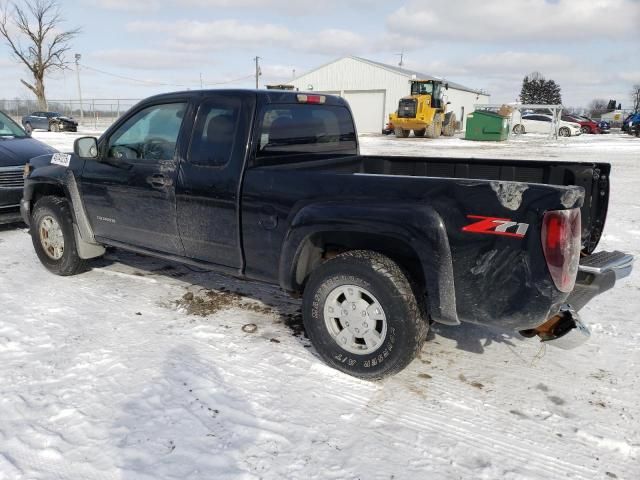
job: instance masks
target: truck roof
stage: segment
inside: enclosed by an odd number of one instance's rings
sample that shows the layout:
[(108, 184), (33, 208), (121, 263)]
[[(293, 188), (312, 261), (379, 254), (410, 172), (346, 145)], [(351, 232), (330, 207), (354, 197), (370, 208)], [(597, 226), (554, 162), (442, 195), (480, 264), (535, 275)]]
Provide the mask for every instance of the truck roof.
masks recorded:
[(195, 98), (208, 96), (214, 94), (218, 94), (244, 96), (256, 96), (259, 102), (264, 103), (299, 103), (298, 95), (321, 95), (326, 97), (325, 105), (330, 105), (345, 106), (349, 104), (341, 97), (320, 92), (306, 91), (299, 91), (255, 89), (204, 89), (202, 90), (193, 90), (170, 92), (149, 97), (141, 101), (141, 103), (155, 102), (156, 100), (171, 99), (178, 96), (182, 98), (186, 96)]

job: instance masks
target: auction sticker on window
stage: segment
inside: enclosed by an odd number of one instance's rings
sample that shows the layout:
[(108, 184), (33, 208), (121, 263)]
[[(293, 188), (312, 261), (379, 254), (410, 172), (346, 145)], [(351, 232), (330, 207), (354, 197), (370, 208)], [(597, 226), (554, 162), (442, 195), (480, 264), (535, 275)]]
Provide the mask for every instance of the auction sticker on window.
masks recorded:
[(60, 153), (56, 153), (52, 155), (51, 164), (55, 164), (60, 165), (66, 167), (68, 167), (70, 163), (71, 155), (67, 154)]

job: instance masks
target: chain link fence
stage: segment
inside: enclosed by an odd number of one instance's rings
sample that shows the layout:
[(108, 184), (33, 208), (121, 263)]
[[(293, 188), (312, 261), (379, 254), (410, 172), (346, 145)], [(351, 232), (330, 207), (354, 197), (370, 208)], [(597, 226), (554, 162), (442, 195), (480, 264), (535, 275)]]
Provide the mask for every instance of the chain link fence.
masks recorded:
[[(134, 105), (140, 101), (139, 99), (88, 99), (81, 102), (77, 100), (58, 100), (52, 99), (47, 101), (48, 105), (47, 111), (58, 112), (66, 116), (72, 117), (79, 122), (80, 127), (84, 129), (103, 130), (110, 126), (113, 122)], [(34, 112), (42, 111), (35, 100), (13, 99), (14, 100), (0, 99), (0, 110), (12, 117), (17, 123), (21, 122), (22, 117), (29, 115)]]

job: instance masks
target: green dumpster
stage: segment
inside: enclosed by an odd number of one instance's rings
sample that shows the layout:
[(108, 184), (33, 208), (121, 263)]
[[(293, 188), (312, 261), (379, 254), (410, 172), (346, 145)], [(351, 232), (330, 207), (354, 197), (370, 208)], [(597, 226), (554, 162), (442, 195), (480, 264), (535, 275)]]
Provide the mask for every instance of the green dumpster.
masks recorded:
[(508, 139), (510, 129), (509, 118), (505, 117), (493, 112), (477, 110), (467, 115), (467, 122), (466, 126), (465, 139), (479, 141), (504, 141)]

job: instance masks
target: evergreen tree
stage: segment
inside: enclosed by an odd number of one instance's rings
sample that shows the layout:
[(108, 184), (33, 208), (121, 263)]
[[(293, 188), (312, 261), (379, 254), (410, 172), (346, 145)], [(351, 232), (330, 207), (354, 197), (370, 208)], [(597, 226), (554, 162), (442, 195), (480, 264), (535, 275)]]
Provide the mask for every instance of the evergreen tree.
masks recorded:
[(524, 77), (520, 97), (520, 101), (524, 104), (549, 104), (556, 105), (562, 103), (561, 94), (561, 90), (554, 80), (546, 80), (543, 75), (538, 72), (534, 72)]

